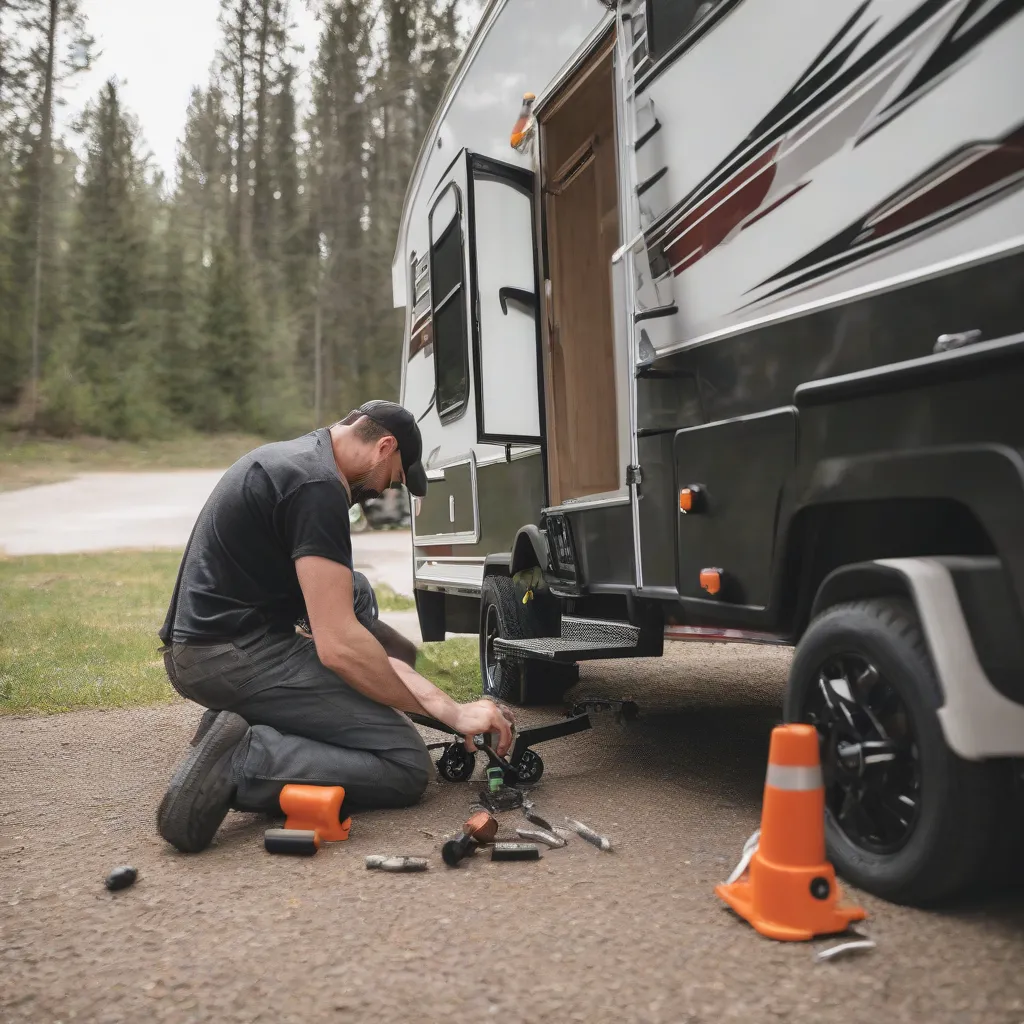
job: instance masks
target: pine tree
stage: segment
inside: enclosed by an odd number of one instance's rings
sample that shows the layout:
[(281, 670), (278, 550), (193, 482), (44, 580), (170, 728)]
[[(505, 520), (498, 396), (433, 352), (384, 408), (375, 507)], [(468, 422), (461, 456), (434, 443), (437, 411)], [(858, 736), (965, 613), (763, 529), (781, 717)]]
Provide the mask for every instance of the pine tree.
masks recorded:
[(318, 252), (314, 283), (315, 299), (314, 377), (320, 384), (314, 402), (316, 409), (352, 407), (361, 393), (360, 351), (367, 326), (363, 245), (369, 201), (367, 166), (371, 109), (369, 73), (375, 24), (371, 13), (359, 0), (340, 0), (324, 14), (324, 27), (314, 71), (314, 118), (311, 127), (318, 166), (315, 222)]
[(213, 252), (208, 283), (200, 360), (203, 376), (199, 405), (195, 413), (197, 425), (203, 430), (256, 429), (258, 417), (256, 398), (261, 345), (256, 327), (255, 296), (247, 287), (240, 259), (230, 246), (222, 243)]
[(138, 127), (122, 108), (116, 81), (110, 80), (85, 115), (88, 143), (76, 224), (69, 255), (71, 309), (60, 349), (49, 373), (47, 411), (49, 421), (115, 437), (137, 438), (152, 433), (160, 426), (159, 410), (148, 384), (154, 358), (147, 305), (151, 297), (147, 279), (152, 210), (144, 164), (136, 153)]

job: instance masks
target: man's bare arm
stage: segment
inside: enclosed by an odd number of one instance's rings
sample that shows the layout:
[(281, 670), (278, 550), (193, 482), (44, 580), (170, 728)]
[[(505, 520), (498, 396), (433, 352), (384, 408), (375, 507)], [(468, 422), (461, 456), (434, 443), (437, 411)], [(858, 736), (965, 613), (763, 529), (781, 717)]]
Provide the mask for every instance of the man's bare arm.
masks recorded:
[(496, 705), (486, 700), (460, 705), (405, 663), (389, 659), (383, 647), (356, 619), (353, 606), (353, 583), (351, 571), (338, 563), (318, 556), (305, 556), (295, 560), (296, 571), (304, 597), (313, 638), (321, 662), (370, 699), (402, 711), (433, 716), (469, 738), (475, 733), (494, 732), (499, 733), (498, 752), (504, 754), (512, 743), (509, 723)]
[(396, 673), (380, 643), (356, 620), (353, 604), (353, 578), (350, 569), (338, 563), (318, 556), (305, 556), (296, 560), (295, 565), (299, 583), (303, 593), (314, 642), (321, 662), (370, 699), (406, 712), (430, 714), (414, 696)]

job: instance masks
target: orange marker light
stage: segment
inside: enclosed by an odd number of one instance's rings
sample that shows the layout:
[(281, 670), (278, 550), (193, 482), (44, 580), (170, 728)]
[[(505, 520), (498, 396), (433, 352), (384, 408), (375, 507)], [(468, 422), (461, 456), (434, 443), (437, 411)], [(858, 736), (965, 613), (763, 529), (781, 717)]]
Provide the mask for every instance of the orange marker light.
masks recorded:
[(536, 127), (536, 122), (532, 112), (532, 106), (536, 98), (535, 94), (528, 92), (524, 94), (519, 116), (513, 127), (510, 137), (510, 143), (513, 148), (521, 152), (529, 141)]
[(679, 508), (681, 512), (686, 513), (692, 511), (694, 495), (690, 488), (685, 488), (679, 491)]
[(701, 587), (707, 592), (712, 595), (716, 595), (720, 592), (721, 586), (721, 569), (707, 568), (701, 571), (699, 579)]

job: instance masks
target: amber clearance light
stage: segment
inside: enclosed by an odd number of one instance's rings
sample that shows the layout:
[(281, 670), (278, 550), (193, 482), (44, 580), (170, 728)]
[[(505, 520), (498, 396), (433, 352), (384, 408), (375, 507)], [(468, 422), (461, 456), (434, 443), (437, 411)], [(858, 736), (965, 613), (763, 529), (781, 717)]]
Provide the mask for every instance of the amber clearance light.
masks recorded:
[(519, 116), (513, 127), (510, 136), (510, 144), (516, 151), (521, 151), (532, 135), (535, 129), (536, 122), (532, 112), (532, 105), (536, 98), (535, 94), (527, 91), (524, 95)]
[(690, 484), (679, 491), (679, 511), (685, 514), (704, 511), (705, 505), (703, 488), (698, 484)]
[(721, 576), (722, 570), (717, 568), (705, 568), (700, 573), (699, 577), (701, 588), (712, 595), (716, 595), (720, 592), (721, 586)]

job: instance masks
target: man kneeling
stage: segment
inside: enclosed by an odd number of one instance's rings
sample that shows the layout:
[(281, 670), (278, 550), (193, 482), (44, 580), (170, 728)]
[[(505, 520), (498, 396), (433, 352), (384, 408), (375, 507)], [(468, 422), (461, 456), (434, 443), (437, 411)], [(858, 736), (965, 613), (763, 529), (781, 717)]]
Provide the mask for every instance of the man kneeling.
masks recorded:
[[(459, 705), (413, 670), (410, 646), (376, 619), (376, 603), (366, 581), (353, 572), (348, 508), (400, 481), (418, 497), (427, 491), (419, 430), (408, 411), (392, 402), (369, 402), (338, 423), (290, 441), (267, 444), (242, 457), (221, 478), (199, 516), (184, 554), (161, 636), (167, 673), (176, 691), (208, 708), (189, 753), (177, 770), (158, 809), (157, 824), (163, 838), (183, 852), (197, 852), (208, 846), (229, 809), (277, 813), (280, 790), (288, 783), (340, 785), (346, 790), (345, 809), (408, 806), (423, 796), (432, 766), (425, 744), (404, 711), (433, 716), (465, 736), (497, 732), (499, 754), (511, 746), (510, 717), (487, 699)], [(308, 622), (310, 636), (295, 631), (299, 621)]]

